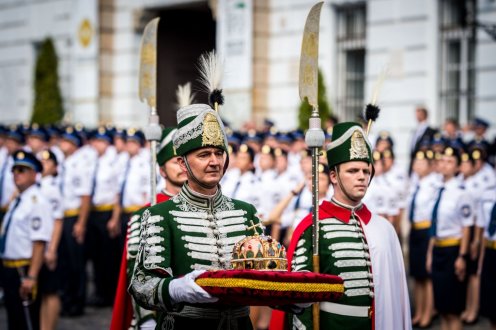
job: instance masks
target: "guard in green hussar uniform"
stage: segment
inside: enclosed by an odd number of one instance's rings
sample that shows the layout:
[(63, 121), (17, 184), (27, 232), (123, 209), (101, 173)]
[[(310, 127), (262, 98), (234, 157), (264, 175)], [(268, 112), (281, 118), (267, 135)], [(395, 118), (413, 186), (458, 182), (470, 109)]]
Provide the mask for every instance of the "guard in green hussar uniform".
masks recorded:
[[(410, 309), (406, 279), (402, 253), (396, 233), (391, 223), (384, 218), (371, 212), (362, 201), (373, 175), (373, 170), (370, 144), (359, 123), (343, 122), (334, 126), (332, 140), (327, 149), (327, 158), (330, 171), (330, 180), (334, 190), (333, 197), (328, 201), (323, 201), (319, 208), (319, 229), (320, 273), (334, 274), (343, 278), (345, 291), (339, 302), (323, 302), (319, 303), (320, 313), (320, 329), (411, 329)], [(312, 245), (312, 217), (310, 213), (295, 229), (288, 252), (288, 262), (291, 261), (292, 271), (309, 271), (313, 270)], [(302, 315), (290, 315), (291, 329), (313, 329), (312, 309), (306, 309)]]
[(262, 234), (260, 222), (256, 216), (257, 210), (250, 204), (229, 198), (222, 194), (219, 183), (227, 167), (227, 139), (222, 122), (217, 112), (205, 104), (195, 104), (181, 108), (178, 112), (178, 130), (172, 139), (177, 153), (181, 157), (180, 164), (187, 173), (188, 180), (183, 186), (179, 194), (164, 203), (158, 204), (144, 211), (142, 218), (140, 245), (135, 269), (129, 290), (137, 302), (145, 308), (158, 310), (157, 329), (252, 329), (248, 307), (235, 307), (210, 304), (218, 300), (211, 296), (195, 283), (195, 278), (208, 269), (230, 269), (231, 253), (235, 244), (245, 237), (253, 234), (253, 229)]

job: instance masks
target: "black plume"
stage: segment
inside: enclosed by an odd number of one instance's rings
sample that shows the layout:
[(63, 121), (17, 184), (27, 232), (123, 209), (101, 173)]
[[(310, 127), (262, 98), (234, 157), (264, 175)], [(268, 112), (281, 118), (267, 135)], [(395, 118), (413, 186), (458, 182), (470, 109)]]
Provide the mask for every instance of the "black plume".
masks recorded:
[(213, 106), (217, 103), (219, 106), (224, 104), (224, 97), (222, 93), (222, 89), (215, 89), (210, 93), (209, 97), (209, 101), (211, 106)]
[(380, 112), (380, 108), (378, 106), (368, 103), (365, 108), (364, 115), (366, 121), (375, 121), (378, 117)]

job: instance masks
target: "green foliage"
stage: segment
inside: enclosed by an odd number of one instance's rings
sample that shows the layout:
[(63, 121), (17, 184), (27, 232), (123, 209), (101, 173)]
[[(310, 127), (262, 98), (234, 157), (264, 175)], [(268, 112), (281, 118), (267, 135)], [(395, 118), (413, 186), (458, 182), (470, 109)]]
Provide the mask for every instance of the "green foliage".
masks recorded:
[[(326, 88), (322, 74), (319, 68), (318, 75), (318, 101), (319, 113), (321, 120), (323, 129), (327, 119), (328, 119), (331, 114), (331, 110), (330, 106), (327, 101), (326, 96)], [(309, 126), (309, 119), (311, 115), (312, 111), (312, 107), (309, 105), (307, 100), (302, 101), (299, 108), (298, 117), (298, 121), (299, 129), (307, 130)]]
[(34, 103), (34, 107), (31, 122), (41, 124), (51, 124), (56, 123), (62, 120), (64, 113), (61, 95), (58, 80), (58, 61), (53, 42), (51, 38), (46, 38), (41, 45), (36, 64), (34, 82), (34, 90), (35, 94)]

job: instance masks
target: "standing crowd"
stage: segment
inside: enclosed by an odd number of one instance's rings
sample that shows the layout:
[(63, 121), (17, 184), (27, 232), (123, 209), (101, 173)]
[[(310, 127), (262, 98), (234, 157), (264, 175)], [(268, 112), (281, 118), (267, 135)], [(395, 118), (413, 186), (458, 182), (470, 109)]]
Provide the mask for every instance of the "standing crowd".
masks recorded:
[[(240, 132), (225, 128), (217, 113), (207, 105), (191, 105), (178, 112), (178, 129), (165, 128), (158, 149), (158, 197), (159, 205), (142, 209), (150, 201), (151, 187), (150, 154), (143, 132), (135, 129), (120, 130), (110, 127), (87, 130), (79, 126), (43, 127), (39, 125), (0, 127), (0, 258), (0, 286), (3, 290), (10, 329), (25, 329), (29, 321), (33, 328), (54, 329), (59, 315), (70, 317), (82, 316), (86, 305), (112, 306), (119, 282), (135, 299), (133, 326), (144, 328), (175, 323), (178, 329), (197, 324), (186, 320), (208, 314), (207, 320), (216, 319), (217, 311), (203, 306), (216, 300), (194, 285), (194, 279), (202, 271), (212, 268), (228, 268), (233, 244), (249, 234), (238, 226), (250, 220), (263, 225), (265, 232), (289, 248), (293, 271), (313, 269), (305, 257), (311, 250), (307, 216), (312, 210), (311, 157), (302, 131), (278, 132), (269, 120), (262, 131), (248, 130)], [(394, 139), (386, 132), (381, 132), (369, 142), (359, 124), (339, 123), (327, 130), (325, 151), (319, 161), (319, 198), (322, 210), (322, 241), (330, 247), (322, 255), (332, 261), (324, 271), (342, 276), (351, 287), (343, 304), (321, 303), (320, 311), (341, 317), (321, 320), (337, 327), (361, 317), (365, 328), (370, 327), (373, 313), (387, 313), (378, 306), (397, 298), (384, 282), (403, 287), (406, 270), (414, 280), (411, 324), (427, 328), (437, 312), (445, 329), (460, 329), (463, 323), (475, 323), (480, 314), (490, 318), (492, 326), (496, 330), (496, 319), (490, 298), (496, 294), (496, 195), (495, 146), (484, 136), (489, 124), (480, 118), (474, 121), (473, 129), (462, 135), (455, 120), (447, 120), (440, 131), (428, 126), (426, 108), (417, 108), (416, 113), (419, 125), (413, 137), (408, 169), (396, 163)], [(248, 311), (242, 308), (223, 311), (237, 320), (240, 329), (251, 323), (255, 329), (267, 329), (274, 314), (270, 307), (253, 307)], [(408, 328), (410, 321), (388, 315), (374, 322), (382, 328), (392, 325)], [(190, 134), (191, 121), (222, 132), (212, 137)], [(290, 321), (295, 328), (310, 322), (309, 309), (301, 309)], [(397, 305), (399, 315), (409, 315), (409, 303)], [(208, 229), (198, 228), (195, 221), (210, 228), (205, 238), (198, 236)], [(354, 187), (348, 185), (348, 180), (358, 180)], [(385, 258), (384, 249), (394, 252)], [(148, 310), (160, 310), (158, 317)], [(407, 261), (403, 268), (402, 249)], [(93, 290), (86, 290), (89, 281)]]

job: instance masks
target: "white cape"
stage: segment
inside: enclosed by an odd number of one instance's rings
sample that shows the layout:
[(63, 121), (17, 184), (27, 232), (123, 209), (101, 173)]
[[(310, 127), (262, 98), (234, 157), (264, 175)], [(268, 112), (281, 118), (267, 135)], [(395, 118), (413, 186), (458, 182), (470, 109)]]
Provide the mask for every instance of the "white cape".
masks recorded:
[(391, 330), (412, 329), (411, 320), (409, 294), (406, 279), (405, 266), (401, 249), (394, 227), (384, 218), (372, 213), (372, 217), (368, 224), (363, 227), (370, 251), (375, 292), (375, 329), (380, 330)]

